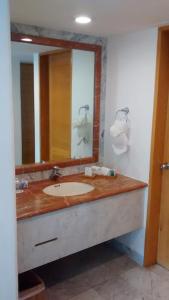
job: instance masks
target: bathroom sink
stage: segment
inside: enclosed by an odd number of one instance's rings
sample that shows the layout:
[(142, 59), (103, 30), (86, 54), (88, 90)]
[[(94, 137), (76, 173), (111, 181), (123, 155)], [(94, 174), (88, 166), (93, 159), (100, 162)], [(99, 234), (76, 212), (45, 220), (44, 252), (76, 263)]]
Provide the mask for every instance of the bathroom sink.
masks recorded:
[(72, 196), (85, 194), (94, 190), (94, 187), (92, 185), (84, 183), (76, 182), (66, 182), (64, 183), (60, 183), (52, 185), (49, 186), (43, 189), (43, 192), (46, 194), (53, 196)]

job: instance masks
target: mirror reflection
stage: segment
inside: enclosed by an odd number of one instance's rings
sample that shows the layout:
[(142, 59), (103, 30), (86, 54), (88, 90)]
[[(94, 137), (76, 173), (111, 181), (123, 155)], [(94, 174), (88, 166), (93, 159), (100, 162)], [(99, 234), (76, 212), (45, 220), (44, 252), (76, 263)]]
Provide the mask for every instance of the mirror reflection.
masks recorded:
[(12, 72), (15, 136), (15, 155), (16, 165), (35, 163), (46, 161), (63, 161), (88, 157), (91, 157), (93, 153), (93, 118), (94, 96), (94, 81), (95, 59), (95, 53), (91, 51), (72, 49), (72, 50), (48, 46), (16, 42), (11, 42), (12, 46)]

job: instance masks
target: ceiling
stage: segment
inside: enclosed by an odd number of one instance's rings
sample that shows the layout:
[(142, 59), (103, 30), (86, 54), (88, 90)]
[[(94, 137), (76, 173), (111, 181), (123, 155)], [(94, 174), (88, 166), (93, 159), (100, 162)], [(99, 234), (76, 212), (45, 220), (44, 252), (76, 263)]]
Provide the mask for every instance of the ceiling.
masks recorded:
[(32, 44), (28, 43), (20, 43), (12, 41), (11, 44), (11, 48), (12, 58), (14, 58), (18, 59), (22, 62), (29, 62), (33, 61), (33, 55), (39, 53), (39, 54), (42, 53), (56, 50), (61, 48), (49, 46)]
[[(52, 29), (59, 30), (64, 30), (72, 32), (95, 35), (98, 36), (109, 36), (114, 34), (145, 29), (146, 28), (169, 23), (169, 0), (10, 0), (11, 12), (11, 21), (25, 24), (41, 26)], [(85, 25), (81, 25), (75, 24), (74, 19), (76, 15), (87, 14), (93, 19), (92, 23)]]

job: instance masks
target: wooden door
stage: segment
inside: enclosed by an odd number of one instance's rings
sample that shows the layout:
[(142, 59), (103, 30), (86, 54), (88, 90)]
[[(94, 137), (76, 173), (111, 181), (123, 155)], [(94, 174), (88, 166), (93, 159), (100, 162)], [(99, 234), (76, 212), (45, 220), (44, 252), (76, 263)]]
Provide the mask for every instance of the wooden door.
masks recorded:
[(169, 165), (166, 164), (166, 162), (169, 162), (169, 106), (166, 112), (167, 116), (166, 123), (165, 137), (164, 150), (164, 154), (163, 161), (164, 163), (162, 171), (162, 181), (161, 198), (160, 219), (159, 228), (158, 247), (157, 262), (161, 265), (169, 269)]
[(66, 160), (71, 158), (71, 87), (72, 79), (71, 56), (71, 50), (64, 50), (49, 55), (49, 160), (54, 160), (61, 161)]
[(21, 107), (22, 139), (22, 163), (25, 164), (34, 163), (35, 161), (35, 152), (34, 121), (34, 93), (33, 64), (31, 63), (21, 63), (20, 69), (21, 87)]
[(152, 133), (151, 156), (149, 186), (148, 205), (147, 220), (145, 244), (144, 265), (146, 266), (150, 266), (157, 263), (157, 262), (165, 267), (169, 268), (169, 193), (169, 169), (161, 170), (161, 165), (166, 162), (169, 162), (169, 143), (168, 139), (169, 135), (169, 72), (169, 27), (163, 27), (159, 29), (158, 39), (156, 71), (155, 92), (154, 106), (153, 125)]
[(41, 55), (40, 58), (40, 128), (41, 156), (41, 160), (44, 161), (49, 161), (49, 59), (48, 55)]

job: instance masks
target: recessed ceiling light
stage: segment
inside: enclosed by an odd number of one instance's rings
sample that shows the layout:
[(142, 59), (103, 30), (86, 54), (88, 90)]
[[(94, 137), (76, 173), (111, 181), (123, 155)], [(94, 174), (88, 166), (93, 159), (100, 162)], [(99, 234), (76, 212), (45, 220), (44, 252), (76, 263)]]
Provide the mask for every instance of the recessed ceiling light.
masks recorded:
[(82, 15), (84, 16), (79, 16), (75, 18), (75, 22), (81, 24), (87, 24), (91, 22), (91, 18), (87, 16), (86, 16)]
[(24, 37), (26, 38), (21, 38), (21, 41), (28, 42), (32, 42), (32, 39), (30, 38), (28, 38)]

